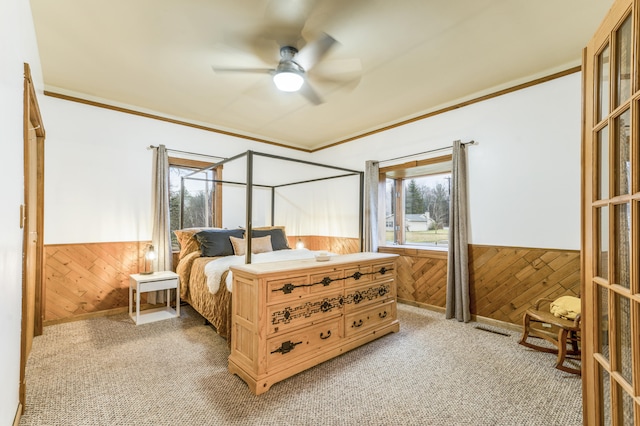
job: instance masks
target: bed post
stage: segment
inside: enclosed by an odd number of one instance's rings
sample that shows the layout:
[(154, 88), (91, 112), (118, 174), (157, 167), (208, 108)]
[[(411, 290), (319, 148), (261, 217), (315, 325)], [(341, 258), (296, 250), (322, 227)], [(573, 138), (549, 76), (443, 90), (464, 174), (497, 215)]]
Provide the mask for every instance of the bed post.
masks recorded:
[(275, 225), (274, 221), (275, 211), (275, 187), (272, 186), (271, 189), (271, 226), (273, 226)]
[(252, 246), (251, 242), (252, 224), (252, 203), (253, 181), (253, 151), (248, 150), (246, 154), (246, 169), (247, 176), (246, 181), (246, 221), (245, 236), (246, 244), (245, 263), (250, 265), (251, 261)]
[(361, 253), (364, 249), (363, 231), (364, 223), (364, 172), (359, 172), (360, 178), (360, 183), (359, 194), (360, 192), (359, 201), (359, 231), (360, 249)]
[(184, 184), (184, 177), (181, 177), (180, 188), (180, 202), (179, 229), (183, 229), (184, 207), (184, 189), (185, 191)]

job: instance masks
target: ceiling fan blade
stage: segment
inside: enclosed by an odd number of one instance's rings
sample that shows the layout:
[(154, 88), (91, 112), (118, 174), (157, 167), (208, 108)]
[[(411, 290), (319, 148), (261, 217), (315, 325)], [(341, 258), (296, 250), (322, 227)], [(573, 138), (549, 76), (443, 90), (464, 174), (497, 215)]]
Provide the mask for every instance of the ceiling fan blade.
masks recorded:
[(305, 45), (294, 57), (294, 61), (304, 69), (308, 71), (314, 67), (328, 52), (338, 42), (334, 38), (324, 32), (318, 39)]
[(312, 104), (317, 105), (324, 103), (324, 100), (320, 96), (306, 80), (299, 91), (303, 96), (309, 100)]
[(213, 71), (216, 73), (235, 72), (248, 73), (252, 73), (271, 74), (275, 72), (275, 69), (263, 68), (223, 68), (212, 66)]
[(359, 84), (361, 80), (361, 76), (357, 75), (352, 77), (347, 78), (343, 77), (338, 78), (324, 77), (316, 77), (312, 78), (315, 85), (320, 87), (323, 89), (323, 93), (330, 92), (338, 90), (345, 91), (351, 91), (355, 89)]
[(340, 78), (340, 76), (349, 75), (359, 75), (362, 71), (362, 62), (357, 58), (349, 58), (347, 59), (328, 59), (323, 61), (316, 65), (310, 73), (314, 76), (321, 76), (324, 78), (328, 78), (335, 77)]
[(280, 46), (288, 45), (298, 48), (298, 44), (301, 40), (301, 33), (308, 18), (316, 6), (317, 0), (270, 0), (266, 9), (264, 17), (265, 26), (260, 33), (265, 36), (277, 41)]
[[(226, 32), (221, 36), (221, 40), (214, 45), (213, 52), (224, 60), (228, 58), (236, 58), (239, 56), (248, 61), (252, 59), (257, 67), (262, 64), (266, 66), (277, 63), (280, 57), (279, 51), (280, 47), (276, 41), (265, 37), (261, 34), (254, 32), (249, 34)], [(244, 62), (241, 64), (246, 64), (251, 67), (252, 62)], [(221, 62), (220, 63), (225, 64), (228, 62)], [(256, 63), (256, 60), (261, 61)]]

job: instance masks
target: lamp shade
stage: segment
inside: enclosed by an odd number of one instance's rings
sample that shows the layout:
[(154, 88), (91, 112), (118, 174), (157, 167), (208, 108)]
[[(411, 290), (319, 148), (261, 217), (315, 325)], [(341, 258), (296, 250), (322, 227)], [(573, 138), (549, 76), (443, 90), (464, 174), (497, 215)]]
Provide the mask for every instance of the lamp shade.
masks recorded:
[(277, 88), (282, 91), (289, 92), (294, 92), (299, 90), (304, 82), (303, 77), (298, 73), (290, 71), (284, 71), (276, 73), (273, 77), (273, 80)]
[(152, 260), (156, 259), (156, 253), (153, 245), (149, 245), (145, 256), (147, 260)]
[(148, 271), (147, 267), (147, 263), (151, 264), (156, 257), (156, 253), (153, 245), (149, 244), (148, 246), (147, 244), (146, 250), (144, 254), (144, 270), (139, 273), (144, 275), (153, 274), (153, 271), (152, 264), (150, 269)]

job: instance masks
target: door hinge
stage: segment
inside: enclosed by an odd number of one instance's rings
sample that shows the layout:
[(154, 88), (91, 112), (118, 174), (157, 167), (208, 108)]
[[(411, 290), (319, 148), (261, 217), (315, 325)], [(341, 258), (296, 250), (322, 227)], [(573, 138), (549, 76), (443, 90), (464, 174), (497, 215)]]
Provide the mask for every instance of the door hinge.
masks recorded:
[(23, 229), (25, 225), (26, 218), (25, 217), (25, 212), (26, 210), (24, 204), (21, 204), (20, 207), (20, 218), (19, 223), (20, 229)]

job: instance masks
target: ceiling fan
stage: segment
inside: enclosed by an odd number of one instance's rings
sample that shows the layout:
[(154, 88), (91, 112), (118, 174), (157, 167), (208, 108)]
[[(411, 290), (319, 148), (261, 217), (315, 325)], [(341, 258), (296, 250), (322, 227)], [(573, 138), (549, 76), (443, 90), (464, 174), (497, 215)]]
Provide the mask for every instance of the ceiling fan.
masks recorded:
[(275, 68), (236, 68), (212, 67), (215, 72), (233, 72), (256, 73), (270, 74), (276, 87), (280, 90), (286, 92), (299, 92), (311, 102), (315, 105), (323, 103), (323, 99), (312, 86), (309, 80), (308, 72), (321, 61), (332, 48), (338, 43), (336, 39), (323, 32), (319, 38), (305, 45), (302, 49), (298, 50), (295, 46), (289, 45), (284, 45), (280, 47), (280, 60)]
[[(231, 68), (212, 66), (214, 72), (228, 72), (259, 73), (271, 75), (273, 81), (278, 89), (285, 92), (299, 92), (315, 106), (324, 102), (317, 89), (322, 83), (335, 84), (331, 89), (352, 88), (360, 81), (361, 64), (358, 59), (327, 60), (323, 61), (329, 52), (340, 44), (336, 39), (318, 28), (328, 26), (335, 29), (335, 23), (353, 12), (356, 6), (362, 4), (362, 0), (350, 0), (347, 5), (341, 0), (332, 1), (306, 0), (268, 0), (260, 27), (252, 36), (235, 35), (232, 40), (233, 44), (241, 44), (255, 56), (268, 63), (277, 60), (275, 47), (279, 48), (279, 61), (271, 68)], [(303, 35), (320, 34), (306, 43)]]

